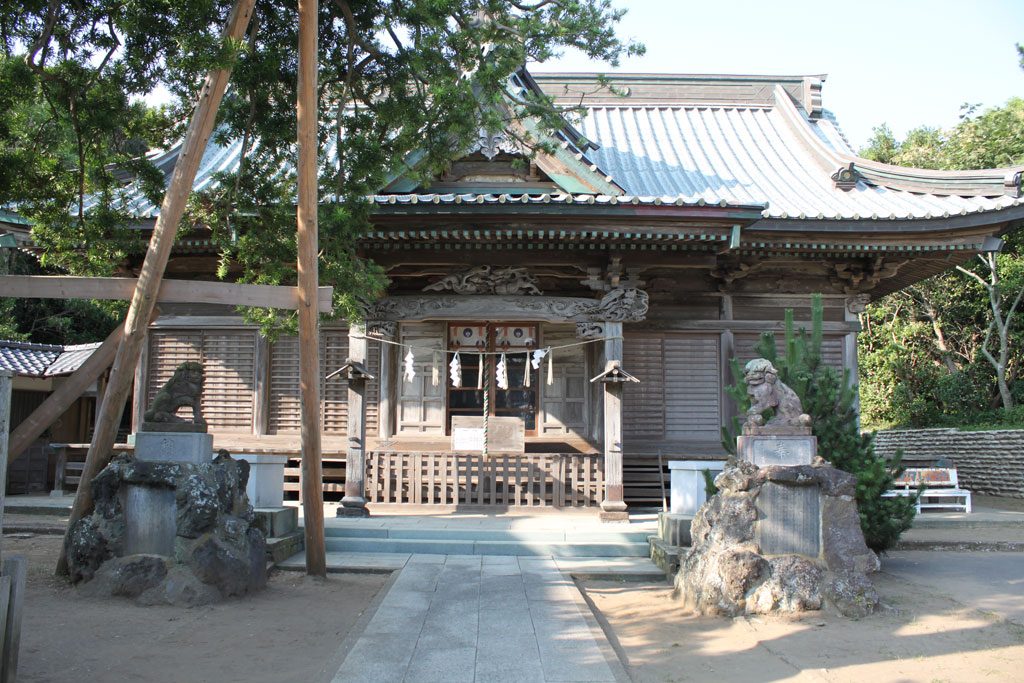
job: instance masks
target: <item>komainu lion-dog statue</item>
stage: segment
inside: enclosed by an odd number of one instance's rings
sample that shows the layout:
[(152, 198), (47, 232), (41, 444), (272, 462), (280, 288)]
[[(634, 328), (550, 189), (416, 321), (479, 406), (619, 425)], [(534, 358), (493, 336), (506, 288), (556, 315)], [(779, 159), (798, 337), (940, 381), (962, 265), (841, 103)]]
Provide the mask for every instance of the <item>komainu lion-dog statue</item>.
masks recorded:
[[(801, 401), (795, 392), (778, 378), (778, 371), (768, 359), (758, 358), (747, 363), (744, 369), (744, 377), (747, 387), (747, 393), (751, 399), (751, 404), (746, 414), (746, 420), (743, 426), (744, 433), (810, 433), (811, 417), (803, 412)], [(763, 413), (771, 408), (775, 413), (766, 424)]]
[(204, 372), (202, 364), (197, 362), (184, 362), (176, 368), (172, 376), (156, 394), (144, 416), (144, 422), (149, 423), (178, 424), (187, 421), (176, 414), (178, 409), (186, 406), (192, 409), (192, 424), (205, 426), (206, 422), (202, 415), (201, 402), (204, 379)]

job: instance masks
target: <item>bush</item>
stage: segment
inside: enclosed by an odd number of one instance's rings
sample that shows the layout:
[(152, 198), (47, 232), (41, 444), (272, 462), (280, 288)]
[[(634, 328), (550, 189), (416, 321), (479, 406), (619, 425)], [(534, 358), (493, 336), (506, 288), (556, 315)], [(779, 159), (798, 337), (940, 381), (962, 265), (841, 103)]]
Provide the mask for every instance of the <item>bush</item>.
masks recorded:
[[(779, 378), (794, 390), (801, 399), (803, 410), (813, 418), (812, 429), (818, 440), (818, 452), (836, 467), (857, 476), (856, 495), (861, 525), (868, 547), (877, 552), (883, 552), (895, 546), (902, 532), (910, 528), (914, 517), (916, 500), (912, 497), (884, 498), (883, 493), (892, 488), (894, 478), (903, 471), (899, 452), (892, 463), (874, 453), (873, 435), (860, 433), (856, 408), (857, 388), (847, 371), (841, 372), (822, 363), (821, 351), (823, 308), (820, 295), (812, 300), (812, 329), (809, 336), (805, 329), (795, 330), (792, 309), (785, 312), (785, 357), (778, 356), (773, 332), (763, 334), (755, 349), (758, 354), (772, 362), (779, 372)], [(739, 404), (741, 414), (749, 407), (738, 361), (733, 360), (733, 372), (737, 382), (727, 391)], [(738, 418), (730, 430), (723, 430), (723, 444), (731, 453), (735, 453), (735, 435), (738, 431)]]

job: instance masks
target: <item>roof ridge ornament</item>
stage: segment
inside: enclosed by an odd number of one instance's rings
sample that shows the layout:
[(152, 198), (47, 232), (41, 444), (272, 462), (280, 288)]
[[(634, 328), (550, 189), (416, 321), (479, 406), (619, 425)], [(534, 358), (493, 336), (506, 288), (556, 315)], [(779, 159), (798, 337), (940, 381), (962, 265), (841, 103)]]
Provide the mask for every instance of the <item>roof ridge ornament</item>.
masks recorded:
[(854, 162), (850, 161), (846, 166), (840, 166), (830, 177), (833, 182), (833, 186), (837, 189), (848, 191), (856, 187), (858, 181), (860, 181), (863, 177), (856, 167)]
[(1024, 177), (1024, 170), (1018, 169), (1014, 169), (1007, 173), (1004, 179), (1004, 194), (1016, 198), (1021, 197), (1022, 191), (1022, 177)]

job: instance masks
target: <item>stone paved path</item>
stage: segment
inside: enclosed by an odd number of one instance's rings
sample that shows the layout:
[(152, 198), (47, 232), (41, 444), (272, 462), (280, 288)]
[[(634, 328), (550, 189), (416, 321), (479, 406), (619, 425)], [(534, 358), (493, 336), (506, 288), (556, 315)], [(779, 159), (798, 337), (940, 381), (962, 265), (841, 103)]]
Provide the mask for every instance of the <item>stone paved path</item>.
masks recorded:
[(357, 638), (333, 681), (337, 682), (408, 682), (482, 683), (610, 682), (622, 679), (623, 673), (604, 635), (594, 623), (571, 578), (561, 572), (551, 558), (503, 556), (413, 555), (402, 569), (362, 634)]

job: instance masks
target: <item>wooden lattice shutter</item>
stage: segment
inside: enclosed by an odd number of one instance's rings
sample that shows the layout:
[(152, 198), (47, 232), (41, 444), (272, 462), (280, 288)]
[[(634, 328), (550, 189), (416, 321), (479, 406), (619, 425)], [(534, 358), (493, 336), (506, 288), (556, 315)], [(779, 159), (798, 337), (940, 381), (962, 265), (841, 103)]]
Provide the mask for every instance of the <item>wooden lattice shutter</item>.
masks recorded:
[(662, 336), (657, 334), (643, 332), (632, 334), (627, 334), (623, 344), (623, 367), (639, 379), (639, 384), (631, 383), (623, 392), (623, 430), (625, 438), (644, 439), (661, 439), (665, 432), (665, 372)]
[(272, 344), (270, 353), (268, 434), (300, 432), (300, 408), (298, 339), (294, 337), (280, 337)]
[[(301, 426), (301, 406), (299, 383), (299, 345), (296, 337), (281, 337), (271, 346), (268, 434), (299, 433)], [(348, 329), (328, 329), (321, 332), (320, 340), (321, 414), (321, 426), (324, 433), (334, 435), (345, 434), (347, 429), (347, 401), (348, 383), (338, 375), (325, 381), (325, 377), (343, 364), (348, 356)]]
[(322, 331), (320, 340), (321, 384), (321, 420), (323, 433), (336, 435), (345, 434), (347, 430), (347, 411), (348, 381), (340, 374), (324, 382), (324, 377), (344, 364), (348, 356), (348, 329), (332, 329)]
[(366, 410), (366, 428), (367, 434), (377, 434), (379, 421), (380, 388), (381, 366), (381, 348), (383, 344), (373, 341), (368, 341), (367, 348), (367, 369), (374, 378), (366, 382), (365, 406)]
[[(822, 338), (822, 359), (826, 365), (842, 370), (844, 366), (843, 361), (843, 336), (830, 335)], [(735, 356), (740, 362), (741, 366), (758, 355), (755, 350), (760, 338), (760, 334), (750, 333), (737, 333), (735, 337)], [(776, 333), (775, 339), (777, 352), (781, 358), (785, 353), (785, 342), (783, 333)]]
[[(152, 330), (149, 336), (149, 365), (146, 404), (147, 408), (156, 393), (172, 375), (180, 363), (190, 361), (203, 363), (205, 376), (202, 404), (204, 416), (212, 430), (226, 432), (251, 432), (253, 419), (253, 396), (255, 379), (256, 332), (247, 330)], [(183, 417), (191, 417), (191, 410), (183, 407), (178, 414)]]
[[(667, 440), (694, 441), (717, 441), (720, 437), (721, 421), (720, 398), (720, 367), (719, 334), (666, 334), (663, 341), (665, 396), (665, 436)], [(626, 390), (627, 394), (634, 388), (630, 385)]]

